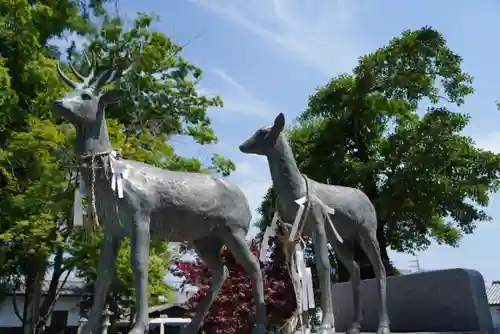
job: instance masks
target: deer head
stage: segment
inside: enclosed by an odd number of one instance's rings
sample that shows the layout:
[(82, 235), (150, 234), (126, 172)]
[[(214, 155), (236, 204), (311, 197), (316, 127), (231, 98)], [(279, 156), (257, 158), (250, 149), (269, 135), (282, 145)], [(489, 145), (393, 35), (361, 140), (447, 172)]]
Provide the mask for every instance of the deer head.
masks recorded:
[[(138, 56), (133, 60), (131, 60), (130, 66), (124, 70), (119, 70), (114, 66), (100, 73), (96, 73), (96, 67), (97, 67), (95, 54), (92, 53), (92, 61), (84, 52), (85, 59), (90, 69), (88, 76), (84, 76), (75, 69), (72, 64), (69, 65), (71, 70), (74, 74), (81, 82), (76, 82), (69, 78), (61, 69), (59, 63), (57, 63), (57, 69), (60, 76), (73, 90), (64, 95), (62, 98), (54, 102), (54, 113), (62, 117), (76, 126), (80, 126), (91, 123), (100, 122), (104, 119), (104, 110), (107, 105), (118, 102), (119, 92), (114, 90), (101, 94), (101, 88), (106, 85), (116, 82), (131, 70), (135, 61), (141, 56), (143, 44), (141, 43)], [(126, 55), (130, 59), (130, 53)]]
[(244, 153), (262, 155), (267, 155), (269, 151), (275, 147), (277, 140), (279, 136), (283, 130), (285, 125), (285, 118), (282, 112), (276, 118), (274, 122), (273, 126), (263, 127), (257, 130), (252, 136), (239, 146), (240, 151)]

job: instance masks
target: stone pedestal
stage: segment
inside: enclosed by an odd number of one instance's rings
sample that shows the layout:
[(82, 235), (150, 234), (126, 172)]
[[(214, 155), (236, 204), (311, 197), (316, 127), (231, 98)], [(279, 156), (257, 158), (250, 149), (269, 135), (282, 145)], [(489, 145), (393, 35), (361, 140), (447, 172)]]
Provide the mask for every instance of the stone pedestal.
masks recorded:
[[(483, 277), (478, 271), (463, 269), (450, 269), (444, 270), (422, 272), (413, 274), (390, 277), (387, 280), (387, 299), (389, 315), (391, 323), (391, 332), (408, 333), (420, 332), (437, 333), (493, 333), (493, 326), (486, 295)], [(353, 318), (351, 282), (333, 284), (332, 290), (336, 332), (345, 332), (351, 324)], [(378, 300), (375, 279), (361, 281), (361, 292), (363, 308), (362, 332), (376, 332), (378, 323)]]

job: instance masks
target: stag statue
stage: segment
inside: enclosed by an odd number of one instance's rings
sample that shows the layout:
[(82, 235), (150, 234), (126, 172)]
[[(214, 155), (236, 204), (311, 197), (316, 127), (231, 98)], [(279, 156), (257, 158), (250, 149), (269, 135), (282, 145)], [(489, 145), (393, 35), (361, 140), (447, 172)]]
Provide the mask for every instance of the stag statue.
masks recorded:
[(351, 276), (354, 305), (354, 320), (347, 334), (360, 334), (362, 318), (361, 300), (359, 291), (360, 281), (360, 269), (354, 258), (353, 244), (358, 241), (368, 257), (376, 275), (378, 287), (379, 309), (379, 321), (378, 334), (389, 334), (389, 322), (386, 304), (386, 272), (380, 256), (380, 250), (376, 236), (377, 218), (374, 206), (366, 195), (358, 189), (340, 186), (328, 185), (317, 182), (300, 173), (290, 146), (284, 133), (285, 117), (281, 112), (276, 118), (273, 126), (260, 128), (238, 148), (241, 152), (266, 156), (268, 161), (274, 188), (278, 199), (277, 208), (281, 221), (290, 226), (299, 210), (299, 205), (294, 201), (307, 195), (310, 207), (301, 230), (304, 236), (312, 236), (321, 292), (320, 304), (322, 311), (321, 333), (332, 333), (334, 329), (334, 320), (330, 276), (330, 263), (328, 253), (328, 243), (330, 243), (336, 255), (345, 265)]
[[(221, 260), (221, 250), (225, 245), (244, 268), (251, 281), (256, 307), (256, 317), (253, 333), (264, 334), (267, 319), (264, 298), (262, 276), (258, 260), (252, 253), (245, 240), (251, 219), (251, 213), (246, 197), (238, 187), (224, 179), (205, 174), (169, 171), (136, 161), (122, 159), (116, 156), (109, 138), (105, 118), (105, 107), (119, 99), (119, 90), (100, 92), (103, 86), (117, 81), (131, 69), (135, 60), (131, 61), (130, 67), (124, 70), (109, 68), (103, 71), (96, 71), (96, 56), (86, 58), (90, 68), (88, 76), (83, 76), (70, 66), (75, 75), (81, 82), (72, 81), (57, 64), (59, 76), (74, 89), (54, 103), (54, 112), (75, 126), (77, 138), (75, 152), (78, 159), (78, 171), (85, 187), (85, 193), (91, 197), (91, 204), (104, 231), (104, 241), (102, 245), (93, 302), (86, 326), (82, 330), (83, 334), (96, 333), (100, 324), (101, 315), (110, 283), (114, 276), (116, 259), (123, 238), (128, 235), (131, 240), (131, 267), (134, 275), (137, 312), (135, 323), (129, 333), (142, 334), (148, 330), (148, 266), (150, 239), (177, 242), (188, 241), (212, 272), (211, 288), (198, 306), (194, 317), (184, 333), (197, 333), (207, 313), (229, 272)], [(120, 171), (121, 184), (115, 183), (116, 171)]]

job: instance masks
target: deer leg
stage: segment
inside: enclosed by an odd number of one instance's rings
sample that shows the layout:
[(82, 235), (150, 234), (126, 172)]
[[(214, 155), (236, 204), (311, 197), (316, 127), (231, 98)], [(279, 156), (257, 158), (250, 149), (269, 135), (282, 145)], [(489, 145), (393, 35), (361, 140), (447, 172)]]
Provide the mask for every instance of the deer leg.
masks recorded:
[(251, 280), (254, 299), (256, 307), (256, 324), (251, 334), (266, 334), (267, 315), (264, 298), (263, 279), (258, 259), (252, 253), (245, 239), (246, 230), (234, 228), (225, 230), (222, 236), (223, 241), (236, 260), (240, 263)]
[(148, 270), (150, 235), (149, 228), (149, 217), (140, 216), (134, 223), (131, 239), (131, 266), (135, 282), (136, 305), (137, 311), (135, 323), (129, 334), (143, 334), (147, 332), (149, 320), (148, 313)]
[(223, 244), (220, 240), (214, 237), (208, 237), (193, 241), (193, 245), (198, 255), (201, 259), (209, 268), (212, 274), (212, 281), (208, 292), (196, 308), (196, 313), (188, 327), (181, 332), (183, 334), (194, 334), (198, 332), (205, 317), (220, 289), (229, 274), (228, 270), (222, 261), (221, 256), (221, 251)]
[(116, 259), (121, 245), (122, 239), (114, 236), (108, 235), (105, 231), (97, 272), (97, 279), (95, 284), (94, 297), (93, 303), (89, 314), (88, 321), (82, 328), (82, 334), (96, 333), (101, 324), (102, 313), (106, 299), (110, 283), (114, 276), (116, 267)]
[(362, 318), (361, 298), (360, 291), (360, 269), (358, 264), (354, 258), (354, 244), (348, 240), (344, 240), (344, 243), (332, 242), (335, 254), (338, 258), (345, 266), (350, 275), (353, 299), (354, 317), (353, 323), (347, 333), (348, 334), (356, 334), (360, 333)]
[(320, 333), (325, 334), (334, 332), (334, 323), (333, 308), (331, 288), (330, 272), (331, 264), (329, 258), (327, 245), (328, 241), (327, 235), (325, 229), (325, 218), (321, 205), (314, 205), (311, 212), (313, 215), (315, 226), (315, 230), (313, 238), (313, 244), (320, 289), (320, 304), (323, 316), (320, 327)]
[(379, 304), (379, 325), (377, 334), (390, 334), (389, 324), (389, 320), (386, 299), (386, 273), (385, 268), (381, 259), (379, 244), (376, 235), (376, 230), (372, 231), (368, 231), (360, 236), (361, 246), (369, 259), (375, 273), (377, 281)]

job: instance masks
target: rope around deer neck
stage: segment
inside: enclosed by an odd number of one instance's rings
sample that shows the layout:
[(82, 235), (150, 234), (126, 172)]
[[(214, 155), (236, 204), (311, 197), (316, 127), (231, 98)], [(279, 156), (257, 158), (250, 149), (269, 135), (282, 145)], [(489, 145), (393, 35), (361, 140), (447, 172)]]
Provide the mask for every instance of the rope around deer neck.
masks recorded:
[(302, 233), (306, 222), (310, 212), (311, 207), (310, 202), (310, 196), (309, 185), (308, 180), (306, 175), (301, 174), (305, 182), (306, 189), (306, 193), (305, 198), (307, 199), (305, 203), (305, 209), (303, 212), (302, 217), (300, 217), (299, 226), (293, 240), (289, 240), (290, 232), (286, 230), (284, 226), (284, 222), (279, 213), (279, 202), (277, 198), (275, 199), (274, 208), (274, 212), (278, 212), (278, 225), (280, 225), (281, 229), (284, 233), (279, 235), (278, 237), (283, 244), (283, 249), (285, 258), (288, 258), (288, 249), (291, 248), (298, 242), (302, 239)]
[(96, 202), (95, 189), (96, 175), (95, 160), (95, 156), (92, 156), (91, 161), (91, 211), (90, 213), (92, 221), (95, 225), (97, 227), (99, 227), (99, 223), (97, 213)]
[[(84, 220), (84, 229), (86, 232), (86, 236), (89, 236), (90, 241), (94, 240), (95, 233), (96, 229), (100, 226), (98, 218), (96, 202), (95, 186), (96, 180), (96, 169), (101, 167), (96, 166), (96, 158), (103, 158), (110, 155), (114, 151), (105, 151), (96, 154), (92, 153), (91, 155), (84, 155), (80, 156), (79, 161), (79, 169), (82, 169), (88, 167), (84, 165), (85, 160), (90, 160), (91, 181), (90, 184), (91, 191), (90, 198), (90, 204), (89, 211), (87, 215), (87, 219)], [(103, 167), (106, 175), (108, 170), (105, 165)]]

